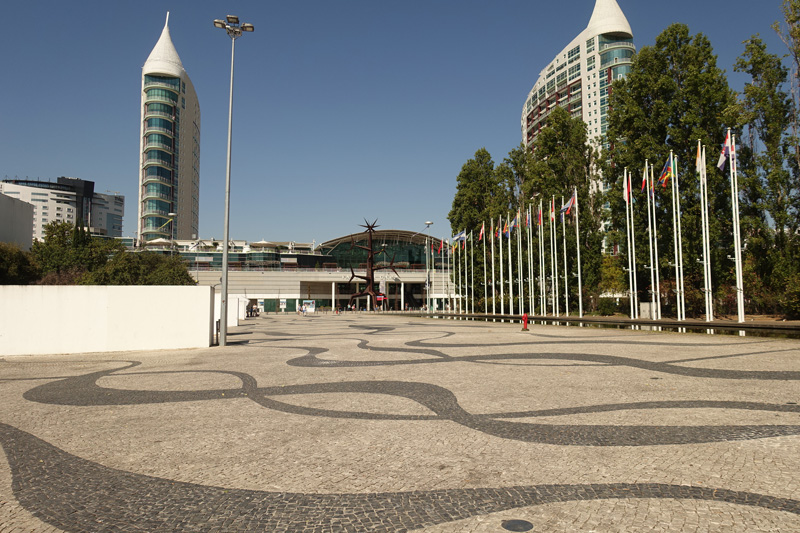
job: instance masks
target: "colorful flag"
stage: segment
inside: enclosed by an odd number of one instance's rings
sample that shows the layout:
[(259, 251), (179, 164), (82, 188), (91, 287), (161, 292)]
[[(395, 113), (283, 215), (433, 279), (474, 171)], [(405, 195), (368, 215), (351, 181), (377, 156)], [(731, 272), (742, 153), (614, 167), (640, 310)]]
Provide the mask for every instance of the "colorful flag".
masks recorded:
[(641, 189), (641, 192), (644, 192), (647, 186), (647, 167), (646, 165), (643, 174)]
[(543, 213), (541, 207), (538, 211), (538, 226), (542, 226), (543, 224)]
[(696, 159), (696, 172), (699, 176), (701, 174), (702, 164), (701, 149), (699, 141), (698, 144)]
[(455, 242), (460, 241), (462, 241), (466, 239), (466, 234), (465, 230), (463, 230), (453, 237), (453, 239)]
[(727, 131), (726, 137), (719, 160), (718, 159), (717, 167), (722, 171), (724, 171), (728, 156), (731, 154), (731, 145), (730, 130)]
[(571, 210), (575, 203), (575, 193), (573, 193), (573, 194), (567, 202), (567, 203), (561, 206), (560, 212), (563, 214), (565, 213), (569, 215)]
[(526, 215), (526, 227), (530, 227), (531, 225), (531, 216), (530, 207)]
[(442, 253), (444, 242), (444, 240), (440, 240), (440, 242), (438, 252), (440, 254)]
[(478, 240), (479, 242), (483, 239), (485, 231), (485, 223), (482, 223), (482, 226), (479, 234), (479, 238)]
[(554, 198), (552, 198), (551, 201), (550, 219), (551, 221), (555, 221), (556, 220), (555, 215), (555, 207)]
[(672, 156), (670, 156), (666, 162), (663, 169), (661, 174), (657, 182), (662, 185), (663, 188), (666, 188), (669, 178), (674, 176), (672, 165)]
[(503, 232), (507, 238), (510, 237), (510, 231), (509, 226), (507, 221), (504, 225)]

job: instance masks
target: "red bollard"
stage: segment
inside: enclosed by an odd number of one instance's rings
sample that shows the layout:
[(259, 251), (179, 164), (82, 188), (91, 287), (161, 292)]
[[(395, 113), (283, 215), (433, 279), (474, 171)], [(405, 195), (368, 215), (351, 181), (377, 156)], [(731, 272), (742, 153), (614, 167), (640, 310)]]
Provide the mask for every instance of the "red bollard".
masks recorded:
[(522, 315), (522, 319), (523, 325), (522, 331), (528, 331), (528, 314), (526, 313)]

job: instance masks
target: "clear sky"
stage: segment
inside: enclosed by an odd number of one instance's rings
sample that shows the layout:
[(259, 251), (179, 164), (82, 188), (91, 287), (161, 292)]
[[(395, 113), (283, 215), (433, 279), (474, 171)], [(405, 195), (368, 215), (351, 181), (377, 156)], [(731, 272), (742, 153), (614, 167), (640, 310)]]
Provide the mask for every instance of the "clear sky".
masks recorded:
[[(529, 0), (408, 0), (400, 3), (377, 0), (206, 1), (96, 0), (76, 2), (29, 0), (8, 11), (0, 40), (3, 67), (0, 88), (0, 177), (53, 179), (64, 175), (95, 181), (97, 192), (114, 191), (126, 195), (125, 236), (133, 236), (136, 230), (141, 68), (162, 31), (167, 10), (172, 38), (198, 93), (202, 112), (200, 236), (222, 238), (230, 56), (230, 39), (211, 22), (231, 12), (256, 28), (236, 42), (231, 213), (232, 239), (319, 242), (360, 231), (365, 217), (386, 229), (422, 230), (427, 220), (435, 222), (430, 233), (443, 239), (450, 235), (448, 219), (460, 168), (480, 147), (487, 147), (497, 164), (520, 142), (520, 118), (523, 102), (540, 72), (588, 23), (595, 0), (548, 2)], [(657, 34), (676, 21), (708, 36), (734, 89), (740, 92), (746, 79), (732, 70), (749, 35), (760, 32), (772, 53), (785, 54), (785, 48), (769, 26), (781, 18), (781, 0), (674, 0), (669, 2), (618, 0), (632, 27), (637, 47), (652, 45)]]

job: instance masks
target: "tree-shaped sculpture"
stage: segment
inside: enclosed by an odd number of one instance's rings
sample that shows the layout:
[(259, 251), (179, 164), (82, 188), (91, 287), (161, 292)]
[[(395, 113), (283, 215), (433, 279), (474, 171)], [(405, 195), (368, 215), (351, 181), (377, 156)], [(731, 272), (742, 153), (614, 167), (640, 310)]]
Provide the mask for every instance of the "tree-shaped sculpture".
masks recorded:
[(395, 274), (399, 276), (394, 267), (394, 257), (389, 265), (375, 266), (375, 252), (373, 249), (373, 235), (377, 226), (377, 218), (371, 225), (365, 218), (365, 225), (360, 226), (365, 228), (368, 235), (367, 242), (367, 246), (357, 245), (354, 238), (351, 238), (351, 248), (359, 248), (367, 251), (367, 255), (366, 276), (356, 275), (351, 265), (351, 276), (350, 281), (356, 278), (364, 280), (366, 284), (365, 290), (352, 295), (348, 305), (352, 305), (355, 299), (364, 296), (371, 296), (373, 304), (378, 303), (378, 293), (374, 291), (375, 271), (387, 269), (391, 269)]

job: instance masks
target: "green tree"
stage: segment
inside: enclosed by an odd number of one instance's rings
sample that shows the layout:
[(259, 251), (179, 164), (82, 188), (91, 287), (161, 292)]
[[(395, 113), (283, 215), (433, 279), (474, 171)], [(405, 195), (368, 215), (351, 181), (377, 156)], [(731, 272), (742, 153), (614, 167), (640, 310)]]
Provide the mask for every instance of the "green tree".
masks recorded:
[[(722, 282), (730, 285), (732, 264), (728, 258), (732, 249), (730, 187), (728, 178), (713, 167), (717, 147), (722, 144), (726, 126), (735, 127), (740, 123), (739, 108), (723, 72), (718, 68), (711, 44), (703, 34), (690, 35), (688, 27), (682, 24), (672, 24), (658, 36), (654, 46), (645, 46), (638, 53), (626, 78), (615, 81), (611, 89), (608, 133), (609, 147), (604, 157), (603, 172), (612, 192), (609, 200), (614, 227), (624, 228), (624, 203), (621, 191), (623, 168), (628, 167), (635, 176), (641, 177), (645, 159), (655, 166), (656, 180), (671, 150), (678, 156), (682, 212), (684, 267), (687, 276), (695, 280), (701, 269), (693, 250), (701, 250), (699, 184), (694, 175), (694, 164), (698, 140), (709, 147), (709, 197), (711, 204), (711, 233), (714, 286), (718, 288)], [(660, 189), (656, 192), (660, 266), (665, 273), (672, 255), (671, 188)], [(640, 200), (634, 210), (637, 235), (646, 235), (647, 218), (644, 195), (638, 195)], [(647, 265), (647, 246), (638, 245), (638, 265)], [(647, 289), (650, 277), (640, 268), (638, 285), (643, 291)]]
[(491, 219), (492, 213), (505, 201), (507, 194), (500, 185), (501, 178), (495, 171), (495, 165), (490, 154), (484, 147), (475, 152), (474, 158), (467, 161), (463, 166), (457, 178), (456, 194), (448, 216), (453, 234), (465, 230), (470, 231), (480, 227), (483, 222)]
[[(763, 292), (750, 300), (764, 304), (780, 301), (777, 297), (770, 297), (768, 293), (779, 294), (784, 291), (788, 278), (798, 272), (797, 234), (799, 227), (797, 200), (800, 187), (797, 174), (791, 172), (787, 159), (791, 160), (791, 144), (788, 137), (794, 118), (791, 97), (782, 89), (787, 82), (788, 70), (783, 66), (780, 58), (768, 52), (762, 40), (756, 35), (745, 42), (745, 51), (735, 64), (735, 69), (750, 75), (751, 81), (745, 85), (741, 104), (746, 125), (748, 171), (743, 176), (742, 226), (747, 238), (747, 250), (746, 267), (752, 272), (750, 278), (759, 280)], [(755, 311), (776, 312), (768, 306), (762, 306)]]
[(113, 254), (126, 250), (118, 240), (94, 238), (86, 234), (84, 230), (66, 222), (53, 222), (44, 227), (44, 240), (33, 242), (32, 253), (42, 272), (45, 277), (43, 281), (75, 283), (85, 272), (90, 272), (102, 267)]
[(186, 264), (180, 257), (164, 255), (152, 252), (129, 252), (123, 251), (116, 254), (102, 267), (86, 274), (82, 280), (82, 284), (95, 285), (195, 285), (196, 283), (189, 273)]
[(30, 253), (24, 251), (14, 244), (0, 242), (0, 285), (26, 285), (35, 282), (40, 276), (38, 267), (34, 262)]

